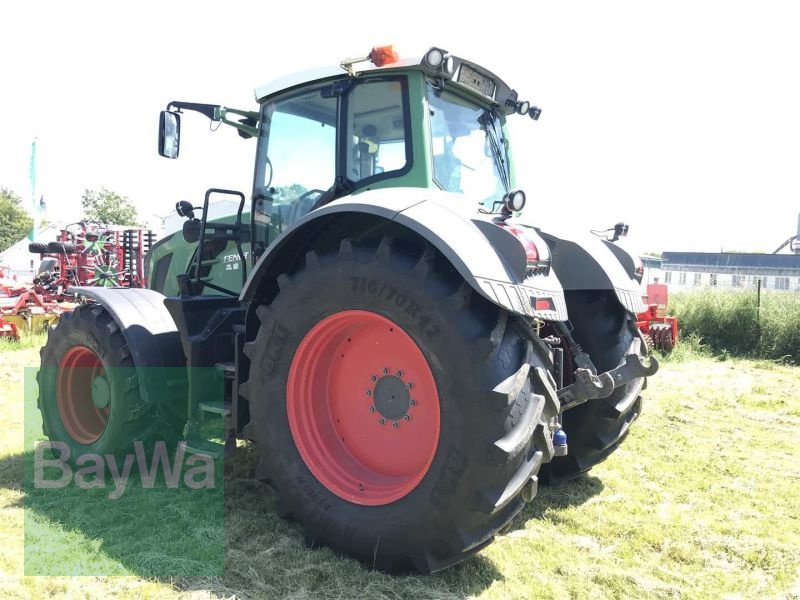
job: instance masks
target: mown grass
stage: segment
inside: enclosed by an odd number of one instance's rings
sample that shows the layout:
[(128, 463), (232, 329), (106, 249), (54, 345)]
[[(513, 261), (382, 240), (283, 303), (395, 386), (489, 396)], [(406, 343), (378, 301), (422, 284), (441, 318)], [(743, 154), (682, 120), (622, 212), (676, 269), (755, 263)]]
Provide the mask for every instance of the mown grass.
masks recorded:
[(38, 349), (46, 342), (46, 333), (19, 332), (19, 339), (14, 339), (10, 337), (0, 337), (0, 355), (11, 351), (31, 349)]
[[(585, 477), (558, 487), (540, 489), (539, 496), (491, 546), (459, 566), (432, 576), (389, 577), (325, 549), (309, 549), (304, 545), (300, 526), (277, 518), (275, 493), (253, 476), (255, 453), (249, 445), (225, 465), (225, 574), (220, 577), (152, 578), (134, 565), (122, 564), (102, 531), (79, 526), (64, 509), (56, 520), (35, 504), (27, 510), (54, 542), (54, 560), (68, 552), (121, 567), (137, 575), (122, 577), (24, 577), (23, 507), (28, 497), (21, 484), (23, 435), (22, 366), (34, 365), (38, 356), (34, 349), (3, 352), (0, 367), (0, 509), (0, 573), (0, 595), (9, 597), (156, 598), (458, 598), (468, 596), (491, 598), (800, 598), (800, 396), (800, 369), (773, 362), (731, 359), (722, 362), (702, 355), (703, 346), (678, 351), (650, 381), (644, 413), (619, 451)], [(83, 545), (61, 546), (66, 532), (83, 540)]]
[(720, 354), (785, 361), (794, 364), (800, 364), (800, 293), (762, 290), (760, 309), (756, 290), (750, 289), (737, 291), (713, 289), (671, 294), (669, 301), (669, 312), (678, 317), (681, 335), (697, 336), (713, 351)]

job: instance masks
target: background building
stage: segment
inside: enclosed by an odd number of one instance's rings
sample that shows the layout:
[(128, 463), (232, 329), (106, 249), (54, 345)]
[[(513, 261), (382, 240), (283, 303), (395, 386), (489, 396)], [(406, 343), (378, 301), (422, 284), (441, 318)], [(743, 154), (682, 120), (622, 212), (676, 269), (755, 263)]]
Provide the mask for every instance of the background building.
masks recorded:
[(678, 252), (664, 252), (661, 267), (663, 274), (662, 283), (668, 284), (671, 289), (678, 290), (699, 287), (719, 287), (732, 288), (755, 287), (760, 279), (762, 288), (783, 290), (800, 291), (800, 255), (792, 254), (720, 253)]

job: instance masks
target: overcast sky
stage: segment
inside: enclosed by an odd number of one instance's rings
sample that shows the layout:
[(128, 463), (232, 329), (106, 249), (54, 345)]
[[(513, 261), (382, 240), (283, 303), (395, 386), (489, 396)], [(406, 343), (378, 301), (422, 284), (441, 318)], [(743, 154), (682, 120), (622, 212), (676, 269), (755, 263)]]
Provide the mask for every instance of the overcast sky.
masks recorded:
[(253, 87), (288, 73), (366, 54), (373, 45), (394, 43), (401, 55), (416, 55), (433, 44), (486, 66), (544, 110), (540, 121), (510, 120), (519, 182), (528, 195), (527, 219), (543, 225), (569, 219), (582, 229), (605, 227), (623, 219), (631, 225), (631, 241), (643, 250), (772, 250), (797, 229), (800, 195), (800, 11), (793, 2), (695, 2), (514, 2), (485, 4), (432, 2), (288, 3), (129, 3), (125, 11), (112, 2), (5, 2), (1, 4), (0, 183), (29, 200), (28, 165), (34, 136), (39, 143), (39, 191), (45, 195), (50, 220), (76, 218), (83, 189), (104, 186), (131, 197), (144, 220), (168, 214), (178, 199), (198, 201), (207, 187), (231, 187), (250, 192), (255, 146), (225, 127), (212, 134), (205, 118), (191, 113), (184, 119), (181, 158), (173, 162), (156, 156), (157, 113), (171, 100), (219, 103), (240, 108), (254, 108)]

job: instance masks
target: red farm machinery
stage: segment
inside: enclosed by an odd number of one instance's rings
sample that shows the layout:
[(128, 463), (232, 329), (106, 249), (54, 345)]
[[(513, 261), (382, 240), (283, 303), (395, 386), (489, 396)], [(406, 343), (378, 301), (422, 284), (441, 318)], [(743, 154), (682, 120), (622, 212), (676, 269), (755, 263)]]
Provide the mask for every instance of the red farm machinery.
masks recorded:
[(30, 243), (29, 250), (42, 256), (42, 264), (33, 282), (38, 291), (57, 301), (71, 299), (67, 291), (71, 286), (116, 287), (144, 287), (144, 256), (155, 240), (153, 232), (141, 229), (120, 228), (85, 220), (69, 225), (61, 230), (57, 241), (46, 243)]
[(667, 315), (668, 295), (668, 286), (664, 284), (648, 284), (646, 298), (647, 310), (637, 314), (637, 326), (642, 333), (649, 336), (652, 348), (668, 352), (672, 350), (677, 343), (679, 334), (677, 317)]
[(29, 243), (29, 252), (40, 255), (42, 260), (31, 282), (26, 283), (4, 278), (0, 299), (0, 337), (19, 338), (19, 331), (42, 332), (56, 324), (62, 314), (73, 310), (77, 301), (71, 287), (139, 288), (144, 286), (144, 256), (156, 240), (153, 232), (138, 228), (125, 228), (106, 225), (94, 221), (84, 220), (70, 225), (61, 230), (56, 241)]

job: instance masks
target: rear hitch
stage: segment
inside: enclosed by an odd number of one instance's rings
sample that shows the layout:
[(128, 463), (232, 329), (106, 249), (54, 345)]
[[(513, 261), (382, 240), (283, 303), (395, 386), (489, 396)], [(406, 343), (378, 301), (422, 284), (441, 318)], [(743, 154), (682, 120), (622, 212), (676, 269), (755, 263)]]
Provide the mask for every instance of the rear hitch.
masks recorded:
[(575, 371), (575, 382), (559, 390), (558, 395), (561, 405), (562, 412), (584, 403), (589, 400), (599, 398), (604, 398), (610, 395), (614, 389), (620, 387), (637, 378), (650, 376), (656, 373), (659, 367), (657, 360), (652, 356), (642, 358), (637, 354), (628, 354), (624, 364), (600, 375), (595, 375), (588, 369), (580, 368)]
[(575, 382), (570, 385), (565, 387), (558, 391), (558, 396), (561, 403), (562, 412), (584, 403), (591, 399), (607, 397), (612, 393), (615, 387), (615, 382), (610, 372), (604, 373), (598, 376), (592, 373), (589, 369), (583, 368), (578, 368), (575, 372)]
[(615, 388), (623, 385), (638, 377), (648, 377), (653, 375), (658, 371), (659, 365), (654, 356), (643, 357), (637, 354), (628, 354), (624, 364), (608, 372), (613, 378)]

